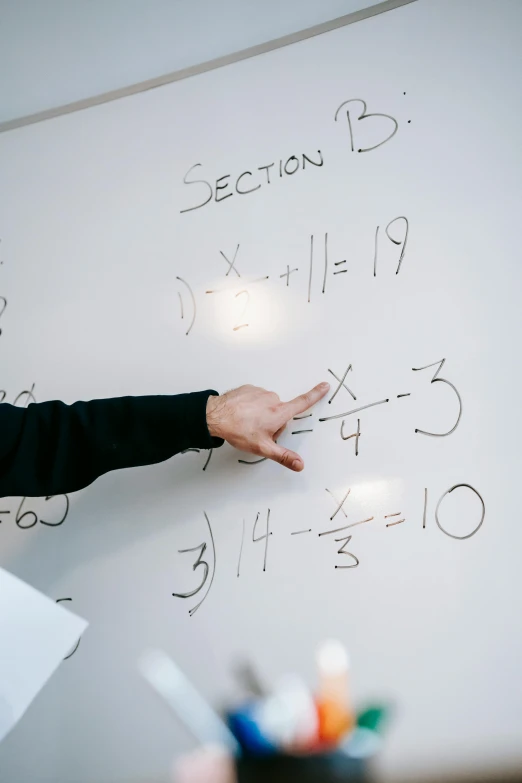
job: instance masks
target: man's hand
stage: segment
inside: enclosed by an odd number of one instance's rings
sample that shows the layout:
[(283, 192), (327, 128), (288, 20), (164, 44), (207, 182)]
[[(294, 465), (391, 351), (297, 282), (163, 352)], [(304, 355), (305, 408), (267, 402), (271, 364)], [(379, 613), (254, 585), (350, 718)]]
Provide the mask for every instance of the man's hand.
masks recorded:
[(207, 424), (211, 436), (222, 438), (240, 450), (271, 459), (294, 471), (301, 471), (304, 466), (303, 460), (297, 453), (278, 445), (276, 441), (292, 418), (304, 412), (321, 400), (329, 390), (329, 383), (321, 383), (310, 391), (297, 397), (289, 402), (281, 402), (277, 394), (254, 386), (246, 385), (220, 396), (210, 396), (207, 403)]

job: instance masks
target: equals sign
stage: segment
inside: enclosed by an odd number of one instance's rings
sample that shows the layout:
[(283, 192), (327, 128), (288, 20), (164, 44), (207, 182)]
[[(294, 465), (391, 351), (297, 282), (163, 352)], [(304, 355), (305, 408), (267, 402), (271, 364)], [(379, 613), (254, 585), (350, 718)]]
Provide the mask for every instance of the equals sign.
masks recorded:
[[(293, 431), (290, 433), (293, 435), (311, 432), (313, 431), (313, 428), (306, 428), (308, 429), (304, 429)], [(293, 418), (294, 421), (300, 421), (307, 418), (312, 417), (313, 413), (308, 413), (310, 414), (306, 414), (299, 416)]]

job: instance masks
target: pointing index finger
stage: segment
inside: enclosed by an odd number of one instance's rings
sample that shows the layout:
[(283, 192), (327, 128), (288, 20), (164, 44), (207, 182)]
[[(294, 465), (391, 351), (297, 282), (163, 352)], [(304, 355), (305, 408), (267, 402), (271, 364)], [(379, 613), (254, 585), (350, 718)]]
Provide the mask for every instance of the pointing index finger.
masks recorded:
[(292, 417), (304, 412), (321, 400), (327, 393), (330, 387), (329, 383), (323, 382), (306, 393), (303, 394), (286, 403), (285, 407), (285, 411), (288, 415), (288, 419), (292, 418)]

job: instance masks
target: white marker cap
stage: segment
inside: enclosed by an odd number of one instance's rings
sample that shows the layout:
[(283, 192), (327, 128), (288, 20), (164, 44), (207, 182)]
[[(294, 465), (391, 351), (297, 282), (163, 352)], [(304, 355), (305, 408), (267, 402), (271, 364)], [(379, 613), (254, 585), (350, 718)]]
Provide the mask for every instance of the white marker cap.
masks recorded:
[(340, 641), (333, 639), (329, 639), (322, 643), (317, 654), (318, 667), (322, 675), (331, 676), (333, 677), (345, 674), (349, 668), (349, 657), (346, 649)]

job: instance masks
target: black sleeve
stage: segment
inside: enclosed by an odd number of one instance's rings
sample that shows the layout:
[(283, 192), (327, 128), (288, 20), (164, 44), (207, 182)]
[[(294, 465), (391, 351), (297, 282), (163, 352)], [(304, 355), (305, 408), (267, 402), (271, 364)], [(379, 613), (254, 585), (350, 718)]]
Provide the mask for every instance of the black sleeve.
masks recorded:
[(0, 402), (0, 496), (46, 496), (68, 493), (84, 488), (104, 473), (119, 469), (158, 463), (189, 447), (208, 449), (222, 445), (223, 440), (210, 437), (206, 421), (206, 405), (208, 397), (218, 392), (209, 391), (171, 396), (128, 397), (79, 402), (69, 406), (57, 401), (32, 404), (24, 409)]

